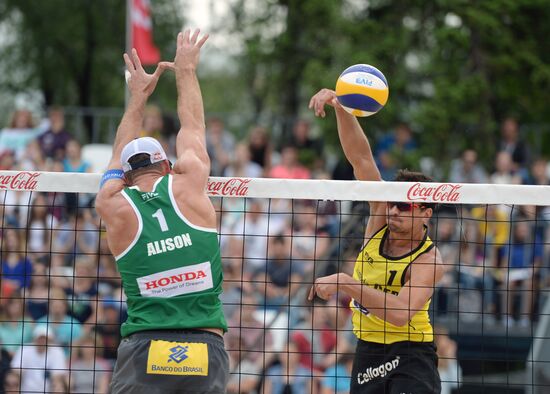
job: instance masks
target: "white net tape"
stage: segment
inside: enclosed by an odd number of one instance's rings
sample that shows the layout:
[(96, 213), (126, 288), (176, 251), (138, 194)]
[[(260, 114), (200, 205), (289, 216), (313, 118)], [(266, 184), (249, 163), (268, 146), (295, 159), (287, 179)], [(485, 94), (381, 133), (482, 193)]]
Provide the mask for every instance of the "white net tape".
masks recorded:
[[(264, 178), (234, 178), (210, 177), (207, 189), (209, 196), (226, 197), (270, 198), (325, 200), (377, 201), (421, 201), (429, 203), (456, 204), (495, 204), (536, 205), (543, 206), (550, 205), (550, 186), (509, 185), (497, 184), (412, 183), (408, 182), (376, 182), (354, 181), (274, 179)], [(100, 174), (6, 171), (0, 171), (0, 189), (19, 191), (95, 193), (99, 190)]]
[[(550, 284), (549, 251), (550, 186), (350, 181), (211, 177), (206, 192), (213, 198), (219, 217), (220, 242), (226, 287), (222, 296), (229, 325), (226, 343), (232, 362), (232, 392), (256, 392), (239, 389), (252, 381), (254, 386), (291, 387), (291, 380), (305, 393), (314, 392), (327, 380), (334, 389), (341, 386), (331, 365), (347, 363), (354, 350), (351, 345), (355, 338), (351, 330), (349, 300), (336, 299), (324, 304), (313, 304), (304, 298), (314, 279), (328, 273), (352, 271), (363, 240), (363, 233), (369, 213), (365, 201), (406, 201), (450, 205), (445, 209), (436, 211), (430, 223), (430, 235), (442, 253), (448, 274), (435, 288), (430, 312), (432, 324), (444, 327), (458, 344), (453, 354), (439, 351), (441, 380), (456, 389), (462, 386), (460, 364), (465, 374), (464, 386), (472, 392), (490, 387), (511, 389), (526, 387), (541, 393), (550, 386), (550, 326), (548, 292), (545, 283)], [(93, 195), (98, 192), (101, 174), (10, 171), (0, 171), (0, 196), (4, 205), (4, 231), (11, 231), (6, 219), (9, 215), (19, 217), (18, 229), (26, 231), (27, 243), (24, 247), (24, 257), (33, 260), (33, 279), (47, 277), (49, 281), (63, 280), (71, 295), (76, 282), (79, 258), (91, 259), (96, 270), (89, 273), (110, 298), (96, 300), (104, 315), (113, 314), (111, 323), (90, 322), (104, 339), (116, 338), (119, 328), (118, 314), (124, 311), (114, 262), (106, 246), (99, 221), (92, 211)], [(59, 223), (39, 223), (45, 228), (30, 228), (30, 213), (38, 203), (58, 216)], [(535, 268), (511, 270), (515, 254), (523, 246), (541, 260)], [(106, 349), (116, 358), (116, 339), (107, 344), (66, 342), (66, 350), (78, 346), (94, 346), (97, 354)], [(70, 380), (83, 371), (99, 377), (102, 366), (75, 367), (69, 362)], [(517, 248), (514, 231), (526, 223), (528, 235)], [(506, 318), (520, 322), (520, 316), (529, 320), (525, 327), (506, 325)], [(287, 266), (272, 269), (278, 253), (282, 253)], [(377, 378), (372, 368), (359, 377), (364, 381)], [(34, 264), (34, 257), (48, 255), (52, 262)], [(446, 334), (438, 334), (435, 341), (444, 348)], [(300, 366), (296, 371), (288, 366), (292, 361)], [(65, 217), (72, 208), (72, 222)], [(530, 287), (523, 289), (527, 279), (531, 279)], [(521, 376), (513, 365), (520, 363)], [(490, 375), (494, 382), (490, 384), (484, 375)], [(56, 299), (53, 295), (47, 298), (48, 304)], [(80, 195), (67, 200), (71, 192)], [(44, 267), (49, 264), (51, 269), (47, 275)]]

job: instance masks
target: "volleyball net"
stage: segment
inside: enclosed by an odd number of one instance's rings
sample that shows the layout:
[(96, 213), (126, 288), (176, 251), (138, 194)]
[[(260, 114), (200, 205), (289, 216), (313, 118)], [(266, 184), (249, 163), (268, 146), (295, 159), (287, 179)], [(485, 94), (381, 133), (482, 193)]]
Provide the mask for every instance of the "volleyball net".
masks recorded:
[[(228, 393), (348, 393), (351, 379), (373, 380), (390, 374), (395, 367), (389, 363), (362, 372), (361, 376), (350, 376), (356, 342), (351, 321), (350, 298), (341, 292), (330, 300), (306, 300), (314, 279), (341, 272), (353, 275), (357, 257), (363, 246), (365, 228), (370, 216), (368, 200), (435, 204), (434, 214), (428, 224), (428, 234), (440, 251), (446, 272), (434, 289), (429, 314), (439, 358), (439, 371), (445, 392), (474, 393), (478, 392), (541, 393), (550, 391), (550, 270), (550, 187), (533, 186), (427, 183), (229, 178), (210, 178), (207, 190), (217, 211), (224, 279), (222, 299), (229, 330), (224, 339), (232, 365)], [(94, 209), (94, 199), (99, 187), (100, 174), (86, 174), (2, 171), (0, 175), (1, 258), (2, 262), (0, 332), (4, 386), (8, 391), (107, 392), (126, 309), (115, 261), (108, 250), (104, 229)]]

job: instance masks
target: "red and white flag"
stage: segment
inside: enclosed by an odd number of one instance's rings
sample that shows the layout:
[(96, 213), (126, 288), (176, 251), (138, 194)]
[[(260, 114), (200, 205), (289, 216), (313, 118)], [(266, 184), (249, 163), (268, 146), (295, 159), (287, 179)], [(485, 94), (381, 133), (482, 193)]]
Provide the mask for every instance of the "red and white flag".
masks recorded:
[(160, 52), (153, 42), (152, 25), (152, 21), (150, 9), (150, 0), (130, 0), (131, 10), (130, 8), (131, 38), (131, 47), (136, 48), (142, 64), (147, 65), (157, 64), (160, 60)]

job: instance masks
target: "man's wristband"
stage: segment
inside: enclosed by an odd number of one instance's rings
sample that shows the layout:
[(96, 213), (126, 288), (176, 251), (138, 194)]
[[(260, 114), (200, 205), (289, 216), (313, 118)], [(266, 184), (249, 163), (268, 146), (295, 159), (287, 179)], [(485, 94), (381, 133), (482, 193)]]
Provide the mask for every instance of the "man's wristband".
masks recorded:
[(103, 175), (101, 179), (100, 186), (101, 189), (105, 183), (110, 180), (119, 179), (123, 179), (124, 177), (124, 171), (120, 169), (110, 169), (112, 170), (107, 170)]

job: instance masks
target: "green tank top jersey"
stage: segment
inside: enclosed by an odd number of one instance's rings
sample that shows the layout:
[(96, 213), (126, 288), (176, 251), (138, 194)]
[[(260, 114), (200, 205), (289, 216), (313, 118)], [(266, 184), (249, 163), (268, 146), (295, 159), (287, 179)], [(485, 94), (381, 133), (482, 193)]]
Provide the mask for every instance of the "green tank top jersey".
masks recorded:
[(139, 226), (136, 236), (130, 246), (116, 258), (124, 290), (127, 298), (128, 318), (121, 328), (123, 338), (138, 331), (149, 330), (208, 328), (220, 328), (227, 332), (227, 325), (219, 296), (221, 294), (223, 277), (217, 229), (200, 227), (190, 223), (179, 210), (172, 191), (172, 175), (167, 175), (158, 179), (152, 192), (142, 192), (136, 186), (123, 189), (122, 193), (137, 215)]

